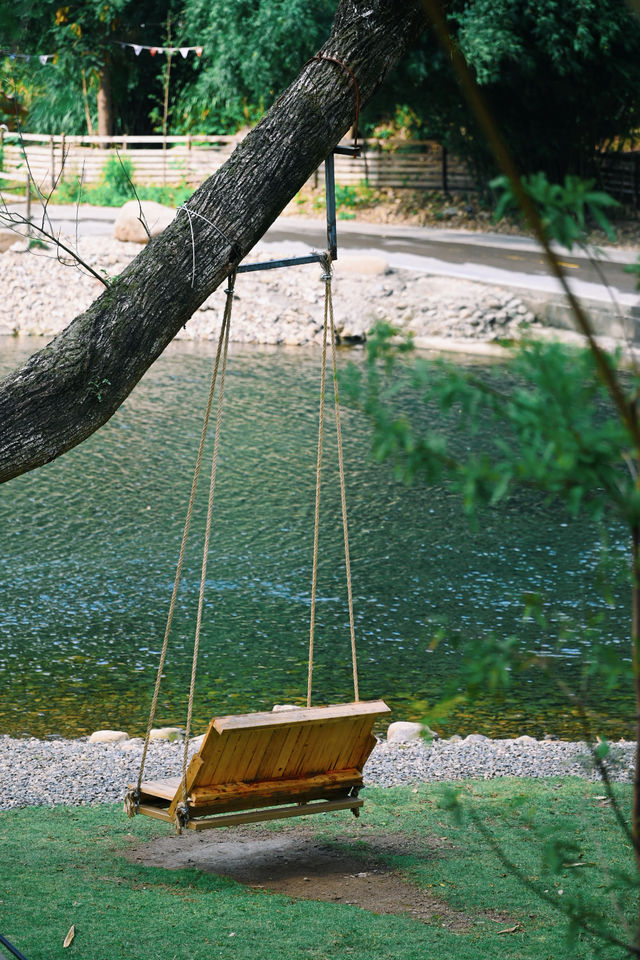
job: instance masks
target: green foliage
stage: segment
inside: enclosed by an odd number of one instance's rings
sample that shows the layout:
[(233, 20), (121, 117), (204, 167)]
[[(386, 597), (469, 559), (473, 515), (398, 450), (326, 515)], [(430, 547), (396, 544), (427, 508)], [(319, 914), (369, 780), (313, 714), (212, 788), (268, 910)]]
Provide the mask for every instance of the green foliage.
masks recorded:
[(77, 175), (61, 181), (52, 197), (54, 203), (85, 203), (100, 206), (110, 206), (119, 207), (124, 203), (137, 197), (141, 200), (150, 200), (170, 206), (179, 206), (187, 200), (193, 191), (185, 182), (172, 186), (135, 186), (135, 165), (131, 158), (125, 154), (120, 153), (109, 157), (103, 169), (99, 184), (86, 186)]
[(315, 53), (328, 34), (335, 10), (333, 0), (214, 0), (190, 0), (184, 5), (184, 34), (205, 46), (206, 56), (192, 65), (193, 75), (177, 99), (174, 128), (179, 132), (216, 133), (233, 132), (242, 126), (255, 122), (294, 78), (304, 62)]
[[(411, 341), (397, 343), (389, 326), (379, 326), (368, 342), (365, 374), (351, 366), (344, 384), (345, 394), (364, 409), (374, 425), (373, 453), (377, 460), (392, 459), (396, 474), (407, 483), (420, 479), (428, 484), (446, 479), (463, 500), (465, 510), (472, 515), (481, 505), (495, 506), (521, 486), (539, 489), (547, 497), (562, 499), (573, 516), (584, 509), (597, 519), (612, 508), (629, 523), (640, 520), (640, 499), (633, 474), (624, 466), (634, 454), (632, 439), (612, 407), (590, 351), (569, 349), (558, 344), (532, 343), (521, 348), (509, 366), (514, 386), (508, 394), (497, 389), (488, 370), (483, 377), (446, 362), (416, 357), (410, 366), (400, 360), (411, 348)], [(476, 431), (491, 418), (495, 424), (483, 453), (460, 456), (458, 447), (437, 430), (424, 434), (413, 425), (412, 412), (418, 403), (437, 410), (459, 430)]]
[[(548, 236), (571, 250), (575, 244), (585, 246), (590, 219), (601, 228), (611, 242), (615, 241), (615, 231), (604, 211), (621, 205), (607, 193), (594, 189), (595, 180), (584, 180), (576, 176), (566, 175), (563, 184), (550, 183), (543, 171), (522, 178), (522, 186), (541, 214), (543, 225)], [(496, 222), (508, 211), (521, 211), (509, 178), (503, 175), (490, 182), (491, 188), (500, 192), (494, 215)]]
[[(446, 5), (449, 29), (481, 86), (516, 163), (525, 174), (543, 170), (552, 181), (562, 180), (567, 173), (595, 176), (595, 150), (616, 138), (632, 137), (640, 125), (640, 56), (640, 22), (625, 0), (569, 0), (563, 4), (551, 0), (451, 0)], [(499, 171), (459, 90), (449, 59), (439, 48), (431, 30), (426, 32), (395, 73), (393, 83), (387, 85), (362, 115), (369, 130), (379, 124), (382, 115), (391, 125), (399, 102), (411, 110), (421, 122), (414, 130), (421, 138), (435, 138), (453, 152), (468, 158), (474, 172), (485, 184)]]

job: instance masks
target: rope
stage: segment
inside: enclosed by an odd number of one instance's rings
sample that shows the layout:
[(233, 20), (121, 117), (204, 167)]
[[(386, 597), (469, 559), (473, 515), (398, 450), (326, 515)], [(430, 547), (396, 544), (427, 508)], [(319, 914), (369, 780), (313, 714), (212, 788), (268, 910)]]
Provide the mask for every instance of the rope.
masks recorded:
[(188, 813), (186, 780), (189, 744), (197, 668), (200, 635), (201, 627), (212, 519), (223, 404), (225, 379), (228, 350), (231, 313), (236, 272), (234, 271), (230, 276), (227, 290), (221, 337), (223, 341), (222, 363), (216, 421), (214, 447), (212, 459), (211, 472), (200, 585), (194, 643), (186, 728), (184, 744), (182, 778), (183, 809), (179, 811), (180, 819), (179, 826), (183, 826)]
[(332, 359), (334, 386), (334, 400), (339, 468), (343, 529), (345, 553), (345, 561), (348, 601), (354, 694), (354, 701), (359, 702), (359, 691), (352, 591), (346, 498), (346, 491), (341, 430), (337, 370), (336, 347), (336, 338), (330, 280), (327, 286), (330, 318)]
[(353, 606), (345, 483), (337, 374), (336, 338), (331, 285), (331, 260), (328, 254), (322, 261), (325, 271), (322, 278), (325, 282), (324, 327), (321, 378), (321, 388), (318, 439), (318, 451), (316, 477), (316, 490), (312, 579), (311, 613), (307, 699), (307, 707), (311, 707), (311, 696), (313, 665), (315, 616), (317, 581), (319, 519), (323, 435), (326, 370), (327, 330), (330, 326), (333, 377), (334, 383), (334, 402), (339, 469), (347, 587), (352, 663), (354, 694), (354, 701), (359, 702), (359, 690)]
[(321, 382), (317, 461), (313, 553), (309, 653), (307, 695), (307, 707), (311, 707), (314, 643), (315, 617), (317, 582), (320, 500), (324, 415), (328, 317), (329, 292), (331, 279), (331, 262), (328, 254), (323, 261), (324, 273), (322, 278), (325, 282), (325, 294), (322, 359), (321, 368)]
[(151, 732), (156, 711), (159, 691), (165, 663), (169, 637), (173, 618), (195, 498), (206, 438), (221, 356), (233, 294), (233, 286), (235, 279), (235, 273), (230, 279), (225, 308), (205, 412), (184, 527), (179, 556), (169, 608), (168, 615), (147, 728), (136, 789), (132, 796), (130, 792), (125, 799), (125, 810), (129, 816), (133, 816), (139, 802), (140, 791)]

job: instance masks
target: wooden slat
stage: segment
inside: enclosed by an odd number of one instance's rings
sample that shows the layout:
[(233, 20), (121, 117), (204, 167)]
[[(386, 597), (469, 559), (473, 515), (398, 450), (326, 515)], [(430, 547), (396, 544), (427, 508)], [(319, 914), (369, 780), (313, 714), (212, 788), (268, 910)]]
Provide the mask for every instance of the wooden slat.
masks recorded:
[(145, 804), (140, 804), (137, 811), (140, 814), (164, 821), (169, 823), (173, 822), (173, 816), (165, 809)]
[(370, 732), (375, 718), (371, 717), (365, 717), (352, 725), (350, 730), (345, 732), (340, 744), (338, 744), (334, 754), (332, 769), (339, 770), (344, 768), (349, 765), (349, 760), (356, 747), (358, 748), (357, 757), (363, 752), (363, 747)]
[(290, 711), (272, 712), (260, 712), (241, 715), (234, 715), (217, 718), (213, 721), (215, 728), (218, 732), (260, 726), (269, 727), (286, 726), (292, 723), (303, 723), (318, 720), (369, 714), (376, 716), (381, 716), (390, 712), (388, 706), (382, 700), (376, 700), (307, 708), (299, 708)]
[[(147, 781), (142, 782), (140, 789), (142, 794), (172, 800), (181, 782), (181, 777), (174, 777), (161, 780)], [(130, 784), (128, 789), (135, 789), (135, 785)]]
[(247, 761), (243, 776), (243, 780), (250, 782), (256, 779), (257, 773), (264, 756), (271, 735), (269, 730), (262, 729), (253, 732), (247, 747)]
[(362, 787), (362, 776), (359, 770), (353, 769), (303, 779), (287, 780), (282, 779), (249, 783), (241, 782), (195, 787), (189, 795), (190, 804), (196, 812), (201, 807), (214, 807), (220, 809), (247, 809), (257, 806), (269, 806), (285, 802), (318, 799), (334, 792), (347, 793), (352, 787)]
[(190, 820), (188, 824), (189, 829), (197, 831), (247, 823), (287, 818), (347, 809), (355, 810), (363, 806), (363, 800), (350, 798), (345, 800), (327, 801), (297, 805), (293, 807), (283, 807), (271, 810), (260, 810), (255, 812), (230, 814), (199, 820)]
[[(244, 751), (248, 745), (253, 731), (249, 730), (243, 730), (234, 736), (225, 731), (220, 736), (221, 751), (216, 764), (209, 764), (207, 755), (202, 754), (206, 765), (197, 781), (199, 785), (212, 780), (217, 783), (224, 783), (240, 779), (239, 772), (246, 764), (244, 757)], [(206, 747), (203, 742), (202, 749)]]
[(281, 745), (278, 756), (271, 770), (266, 771), (262, 776), (275, 779), (285, 778), (285, 772), (297, 764), (296, 758), (303, 752), (308, 730), (313, 729), (306, 725), (292, 725), (287, 728), (277, 728), (273, 730), (273, 734), (279, 741)]
[(325, 724), (318, 723), (311, 725), (306, 725), (302, 728), (303, 735), (296, 749), (282, 775), (286, 777), (297, 778), (304, 776), (314, 775), (325, 772), (325, 767), (323, 763), (318, 761), (318, 756), (327, 735)]

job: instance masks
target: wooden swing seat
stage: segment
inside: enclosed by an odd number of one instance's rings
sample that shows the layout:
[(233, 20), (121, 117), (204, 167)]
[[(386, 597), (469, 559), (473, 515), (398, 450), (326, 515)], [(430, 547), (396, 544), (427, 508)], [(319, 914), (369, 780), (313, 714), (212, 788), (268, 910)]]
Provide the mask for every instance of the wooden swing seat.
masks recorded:
[[(187, 769), (186, 784), (188, 816), (185, 823), (190, 829), (199, 830), (257, 821), (283, 818), (349, 808), (357, 816), (363, 803), (357, 794), (363, 784), (362, 769), (376, 742), (371, 730), (376, 718), (390, 712), (386, 704), (379, 700), (274, 712), (265, 712), (216, 718), (211, 721), (198, 752), (192, 758)], [(183, 798), (181, 778), (142, 781), (137, 813), (173, 823)]]

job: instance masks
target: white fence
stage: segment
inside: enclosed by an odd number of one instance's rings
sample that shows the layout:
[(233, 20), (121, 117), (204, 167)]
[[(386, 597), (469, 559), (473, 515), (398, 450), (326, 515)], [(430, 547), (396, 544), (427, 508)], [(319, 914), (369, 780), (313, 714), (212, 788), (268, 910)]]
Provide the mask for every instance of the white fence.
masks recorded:
[[(184, 182), (195, 187), (224, 163), (239, 141), (238, 136), (90, 137), (57, 135), (13, 134), (0, 132), (0, 156), (5, 180), (9, 176), (24, 183), (28, 172), (43, 191), (49, 191), (62, 179), (69, 181), (80, 177), (86, 185), (99, 182), (111, 152), (116, 150), (131, 162), (134, 184), (176, 185)], [(477, 188), (464, 163), (448, 157), (445, 150), (433, 142), (419, 141), (373, 140), (363, 143), (362, 157), (356, 160), (338, 154), (335, 158), (336, 183), (345, 186), (366, 182), (370, 187), (421, 190), (472, 191)]]

